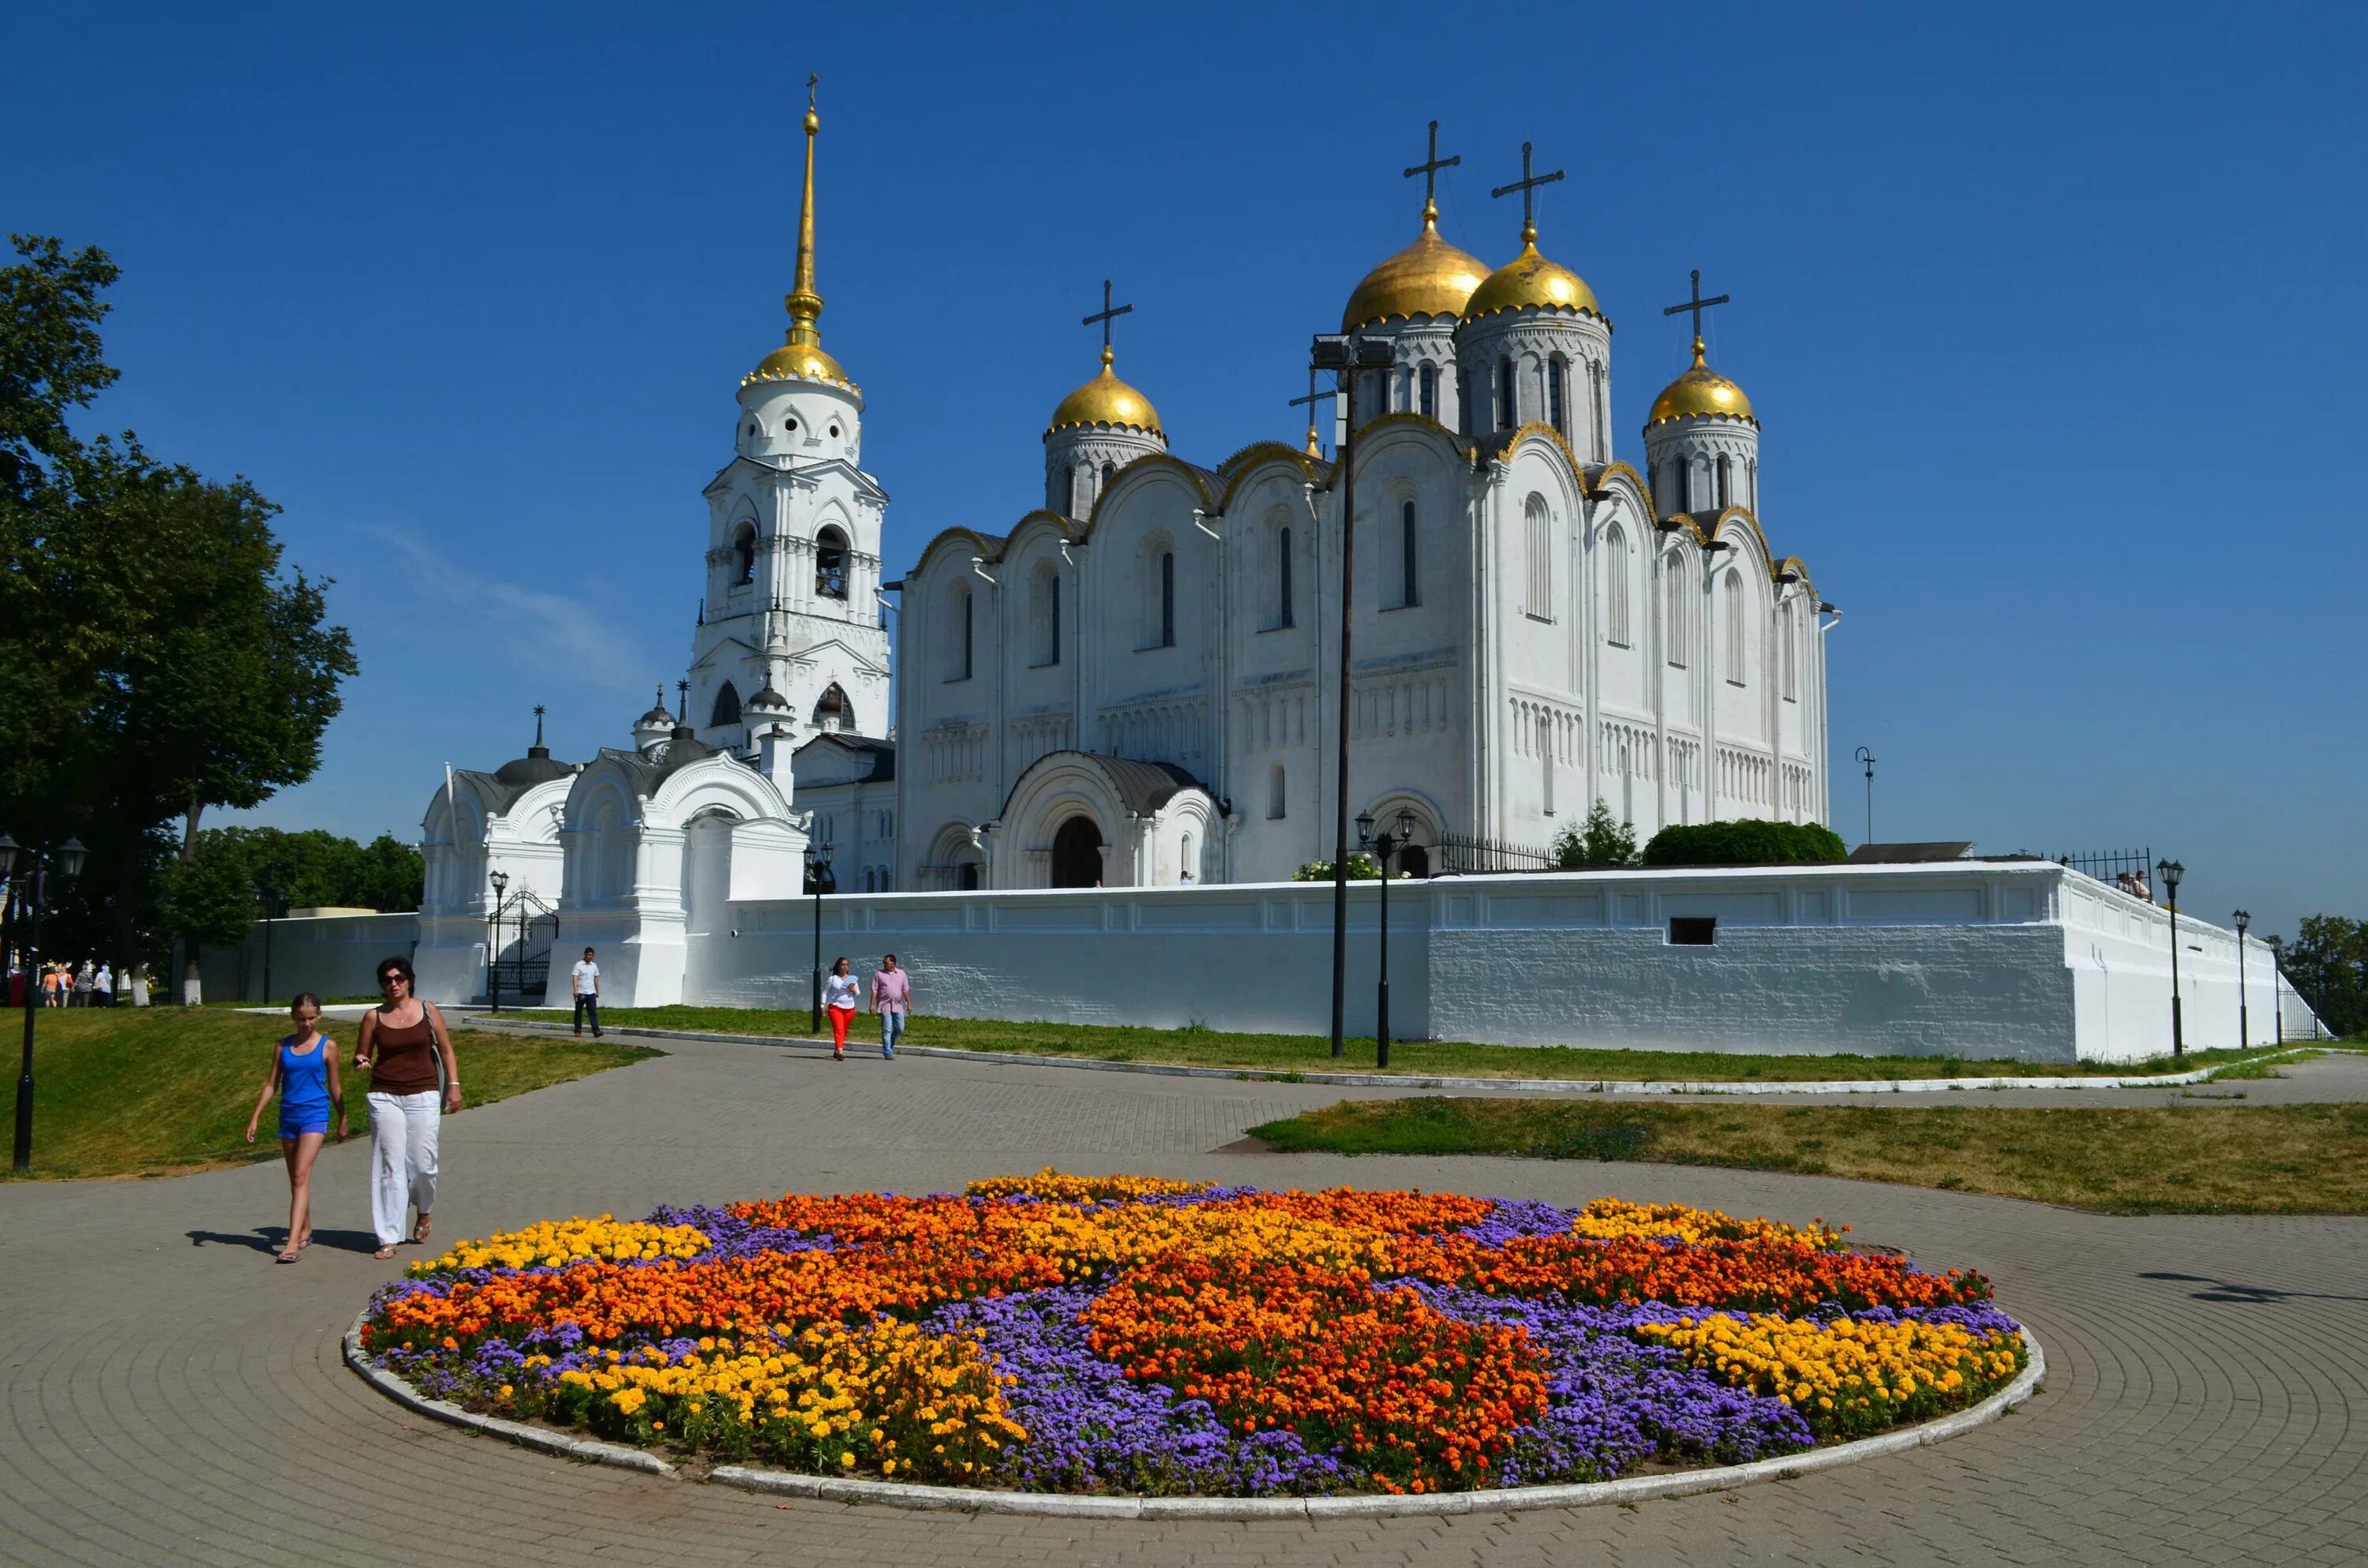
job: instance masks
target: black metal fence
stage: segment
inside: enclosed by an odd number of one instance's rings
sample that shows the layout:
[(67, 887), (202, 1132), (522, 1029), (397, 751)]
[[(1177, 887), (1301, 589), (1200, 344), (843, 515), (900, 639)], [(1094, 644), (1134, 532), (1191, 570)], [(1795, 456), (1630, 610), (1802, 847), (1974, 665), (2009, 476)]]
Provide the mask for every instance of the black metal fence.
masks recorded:
[(1513, 842), (1463, 835), (1449, 834), (1440, 835), (1436, 846), (1433, 874), (1471, 874), (1543, 871), (1560, 869), (1552, 851)]
[(2153, 854), (2148, 847), (2055, 857), (2058, 864), (2104, 882), (2150, 896)]

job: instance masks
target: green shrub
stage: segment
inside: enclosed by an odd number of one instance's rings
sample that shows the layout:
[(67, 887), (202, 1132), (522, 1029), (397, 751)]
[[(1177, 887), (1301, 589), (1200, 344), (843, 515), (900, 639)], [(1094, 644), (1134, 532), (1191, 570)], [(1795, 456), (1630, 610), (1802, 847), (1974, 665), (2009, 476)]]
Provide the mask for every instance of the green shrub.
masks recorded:
[(1599, 799), (1593, 803), (1584, 823), (1565, 828), (1554, 846), (1557, 867), (1564, 869), (1589, 869), (1631, 867), (1637, 862), (1636, 838), (1633, 824), (1613, 818), (1605, 802)]
[[(1351, 852), (1347, 862), (1347, 876), (1349, 881), (1381, 880), (1381, 870), (1376, 861), (1369, 855), (1360, 852)], [(1306, 862), (1294, 874), (1294, 881), (1309, 882), (1328, 882), (1335, 880), (1335, 863), (1329, 859)], [(1396, 880), (1406, 875), (1402, 870), (1393, 870), (1390, 880)]]
[(1747, 819), (1665, 827), (1654, 835), (1643, 850), (1642, 862), (1646, 867), (1679, 867), (1841, 862), (1848, 857), (1846, 847), (1839, 836), (1822, 825)]

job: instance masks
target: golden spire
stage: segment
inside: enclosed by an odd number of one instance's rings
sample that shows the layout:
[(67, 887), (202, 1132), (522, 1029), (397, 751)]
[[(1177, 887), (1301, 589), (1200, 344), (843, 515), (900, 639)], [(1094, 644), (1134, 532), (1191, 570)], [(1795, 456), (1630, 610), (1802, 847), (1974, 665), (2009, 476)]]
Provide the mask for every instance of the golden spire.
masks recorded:
[(818, 346), (820, 341), (815, 324), (825, 305), (815, 288), (814, 265), (814, 170), (815, 142), (819, 122), (814, 101), (819, 74), (809, 74), (809, 105), (804, 119), (805, 161), (792, 291), (784, 301), (793, 324), (786, 339), (790, 345)]
[(763, 380), (808, 380), (855, 388), (843, 368), (821, 347), (817, 322), (825, 304), (814, 285), (814, 157), (819, 121), (814, 100), (819, 75), (809, 74), (809, 104), (803, 121), (806, 140), (804, 176), (796, 247), (792, 290), (784, 302), (791, 321), (782, 347), (768, 356), (743, 383)]

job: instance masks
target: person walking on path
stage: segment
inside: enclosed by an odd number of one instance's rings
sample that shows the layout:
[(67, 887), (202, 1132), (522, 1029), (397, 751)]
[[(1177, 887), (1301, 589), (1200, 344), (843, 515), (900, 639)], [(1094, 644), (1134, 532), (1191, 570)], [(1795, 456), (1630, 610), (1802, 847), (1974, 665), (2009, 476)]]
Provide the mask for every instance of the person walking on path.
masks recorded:
[[(450, 1035), (439, 1010), (414, 995), (415, 971), (407, 957), (383, 960), (378, 969), (384, 1002), (363, 1017), (353, 1066), (371, 1072), (368, 1096), (373, 1139), (371, 1204), (378, 1260), (392, 1259), (403, 1233), (406, 1204), (417, 1213), (410, 1239), (423, 1243), (429, 1237), (438, 1180), (438, 1152), (440, 1114), (458, 1114), (463, 1102)], [(443, 1085), (438, 1093), (439, 1061)]]
[(103, 1007), (114, 1006), (114, 976), (110, 964), (103, 960), (98, 965), (94, 981), (93, 1004)]
[(286, 1244), (276, 1259), (279, 1264), (296, 1264), (313, 1238), (310, 1187), (314, 1163), (329, 1130), (331, 1110), (336, 1112), (336, 1137), (341, 1144), (347, 1135), (347, 1118), (334, 1042), (316, 1030), (322, 1006), (312, 992), (299, 992), (289, 1011), (296, 1031), (277, 1043), (268, 1075), (245, 1133), (247, 1143), (254, 1142), (261, 1115), (276, 1090), (281, 1097), (278, 1134), (290, 1183), (290, 1208)]
[(894, 952), (884, 955), (880, 968), (871, 979), (870, 1006), (880, 1019), (882, 1057), (893, 1061), (896, 1043), (903, 1038), (910, 1009), (909, 972), (899, 968)]
[(595, 1040), (602, 1038), (598, 1011), (600, 985), (600, 970), (595, 960), (595, 949), (588, 947), (584, 949), (583, 958), (570, 969), (575, 1008), (574, 1034), (580, 1039), (588, 1012)]
[(71, 983), (72, 1006), (85, 1008), (90, 1006), (94, 985), (94, 973), (90, 960), (85, 960), (74, 974)]
[(830, 1018), (834, 1040), (834, 1060), (844, 1061), (846, 1038), (857, 1007), (860, 990), (849, 971), (849, 960), (842, 955), (836, 960), (829, 975), (825, 977), (824, 1001)]

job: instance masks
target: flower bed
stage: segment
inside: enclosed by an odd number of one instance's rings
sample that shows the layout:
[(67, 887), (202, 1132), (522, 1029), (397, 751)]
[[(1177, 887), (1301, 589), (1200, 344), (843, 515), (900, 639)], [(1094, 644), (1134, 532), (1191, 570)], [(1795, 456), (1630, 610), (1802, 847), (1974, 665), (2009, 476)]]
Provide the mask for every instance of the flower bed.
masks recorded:
[(368, 1353), (424, 1392), (483, 1412), (586, 1428), (603, 1437), (813, 1472), (1043, 1491), (1252, 1495), (1431, 1492), (1612, 1479), (1643, 1464), (1735, 1463), (1844, 1440), (1972, 1404), (2015, 1377), (2026, 1355), (2017, 1324), (1992, 1306), (1987, 1280), (1849, 1250), (1839, 1232), (1605, 1199), (1581, 1209), (1417, 1192), (1274, 1192), (1139, 1177), (1084, 1178), (1052, 1173), (974, 1183), (965, 1195), (808, 1197), (662, 1211), (639, 1223), (574, 1219), (461, 1244), (379, 1293), (361, 1330)]

